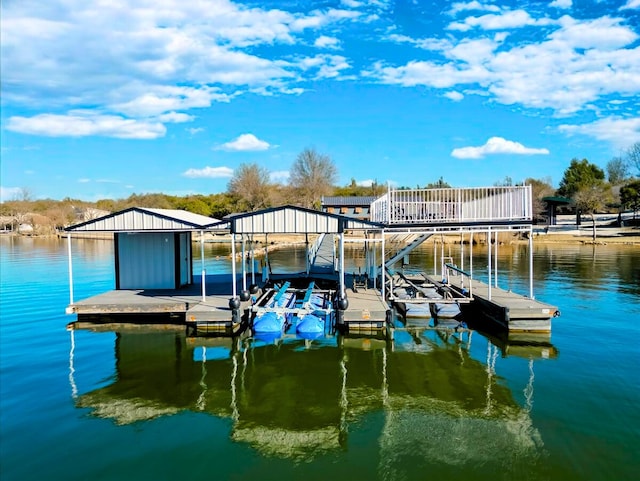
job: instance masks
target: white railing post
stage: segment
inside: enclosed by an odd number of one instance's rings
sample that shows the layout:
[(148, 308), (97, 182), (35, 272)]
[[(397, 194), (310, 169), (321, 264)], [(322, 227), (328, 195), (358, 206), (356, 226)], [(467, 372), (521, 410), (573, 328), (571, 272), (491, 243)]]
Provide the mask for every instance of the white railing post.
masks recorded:
[(67, 231), (67, 235), (68, 257), (68, 263), (69, 283), (70, 305), (73, 305), (74, 301), (73, 282), (73, 270), (72, 261), (71, 238), (71, 231)]
[(531, 226), (529, 229), (529, 240), (528, 244), (529, 250), (529, 297), (534, 300), (533, 285), (533, 231)]
[(488, 299), (491, 300), (492, 298), (492, 253), (491, 238), (492, 234), (491, 231), (491, 227), (489, 227), (487, 233), (488, 255)]
[(205, 265), (204, 242), (204, 231), (200, 230), (200, 243), (201, 265), (201, 284), (202, 302), (206, 302), (206, 276)]

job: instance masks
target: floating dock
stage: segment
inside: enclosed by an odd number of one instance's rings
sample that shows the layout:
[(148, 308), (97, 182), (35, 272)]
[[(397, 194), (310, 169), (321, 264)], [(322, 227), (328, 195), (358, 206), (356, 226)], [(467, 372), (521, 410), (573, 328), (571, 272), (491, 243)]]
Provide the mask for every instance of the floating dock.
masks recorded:
[[(451, 307), (481, 311), (509, 331), (550, 332), (552, 318), (560, 314), (556, 307), (535, 300), (533, 296), (532, 195), (530, 186), (445, 189), (390, 190), (371, 204), (371, 222), (294, 206), (283, 206), (234, 215), (222, 221), (186, 212), (162, 209), (132, 208), (69, 227), (68, 232), (70, 302), (66, 313), (82, 316), (129, 316), (166, 317), (205, 332), (238, 334), (249, 325), (260, 297), (276, 283), (291, 281), (291, 288), (333, 291), (330, 308), (333, 326), (344, 331), (369, 332), (390, 328), (393, 315), (392, 305), (399, 307), (426, 305), (431, 309), (416, 309), (413, 315), (445, 318), (444, 309)], [(441, 247), (439, 280), (435, 279), (436, 255), (434, 242), (434, 278), (425, 277), (425, 283), (435, 287), (435, 295), (407, 296), (401, 301), (393, 291), (396, 263), (408, 264), (409, 253), (434, 235), (454, 235), (460, 238), (460, 265), (464, 264), (464, 245), (469, 245), (469, 265), (473, 266), (473, 245), (479, 242), (487, 248), (488, 285), (448, 263)], [(76, 302), (73, 290), (72, 233), (82, 235), (88, 232), (112, 232), (114, 237), (115, 290)], [(499, 233), (528, 235), (530, 295), (526, 297), (497, 287)], [(268, 257), (269, 235), (273, 234), (304, 236), (306, 251), (303, 273), (272, 274)], [(231, 273), (217, 275), (214, 283), (205, 272), (204, 233), (229, 236), (231, 251)], [(346, 274), (345, 269), (344, 235), (358, 233), (352, 240), (364, 245), (364, 274)], [(259, 281), (255, 278), (257, 267), (254, 257), (255, 236), (264, 236), (264, 257)], [(194, 267), (195, 232), (200, 233), (200, 283)], [(460, 284), (455, 283), (456, 276), (445, 275), (445, 268), (459, 272)], [(249, 273), (253, 283), (247, 287)], [(451, 277), (451, 283), (439, 281)]]
[(499, 287), (489, 285), (475, 279), (465, 279), (464, 286), (457, 285), (454, 277), (449, 285), (455, 296), (463, 298), (471, 295), (474, 301), (467, 305), (476, 312), (480, 312), (506, 329), (510, 332), (538, 332), (545, 333), (551, 331), (551, 320), (561, 314), (557, 307)]

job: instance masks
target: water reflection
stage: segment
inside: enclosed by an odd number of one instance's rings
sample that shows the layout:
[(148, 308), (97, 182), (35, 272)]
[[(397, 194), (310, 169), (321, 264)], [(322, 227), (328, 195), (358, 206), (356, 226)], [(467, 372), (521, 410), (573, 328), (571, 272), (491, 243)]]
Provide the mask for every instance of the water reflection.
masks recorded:
[[(277, 344), (260, 343), (251, 338), (188, 338), (182, 330), (165, 331), (117, 327), (114, 349), (116, 373), (111, 384), (85, 392), (73, 380), (82, 367), (74, 365), (74, 350), (79, 348), (71, 329), (70, 371), (71, 392), (77, 407), (89, 409), (93, 416), (110, 419), (118, 425), (139, 423), (185, 411), (203, 412), (230, 420), (230, 440), (250, 446), (265, 456), (307, 461), (332, 452), (349, 451), (349, 431), (368, 415), (385, 417), (379, 433), (380, 474), (389, 479), (402, 478), (407, 458), (417, 458), (421, 464), (440, 463), (451, 464), (489, 462), (506, 466), (518, 459), (533, 460), (540, 456), (543, 443), (529, 416), (533, 397), (533, 356), (530, 361), (529, 383), (524, 389), (525, 406), (520, 406), (497, 372), (496, 363), (500, 348), (481, 336), (459, 335), (432, 330), (396, 330), (393, 340), (367, 337), (329, 337), (320, 342), (290, 339)], [(486, 359), (472, 356), (472, 347), (484, 349), (486, 344)]]

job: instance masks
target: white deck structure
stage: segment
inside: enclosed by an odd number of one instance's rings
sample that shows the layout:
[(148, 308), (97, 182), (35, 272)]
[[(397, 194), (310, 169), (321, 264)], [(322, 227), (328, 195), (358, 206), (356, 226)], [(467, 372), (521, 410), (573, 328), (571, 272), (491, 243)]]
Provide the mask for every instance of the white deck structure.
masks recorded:
[(504, 187), (462, 188), (395, 190), (390, 189), (387, 193), (374, 201), (371, 206), (371, 221), (385, 224), (389, 226), (401, 224), (461, 224), (532, 221), (532, 207), (531, 186), (510, 186)]

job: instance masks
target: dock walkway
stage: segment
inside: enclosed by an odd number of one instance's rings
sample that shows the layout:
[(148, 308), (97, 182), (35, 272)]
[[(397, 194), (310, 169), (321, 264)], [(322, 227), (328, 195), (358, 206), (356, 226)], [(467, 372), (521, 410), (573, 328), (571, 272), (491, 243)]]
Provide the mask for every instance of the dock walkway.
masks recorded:
[(332, 274), (335, 270), (335, 248), (333, 235), (324, 235), (324, 236), (317, 250), (310, 267), (310, 274), (316, 275), (321, 274)]
[[(345, 326), (349, 331), (368, 330), (376, 330), (385, 328), (387, 323), (390, 319), (391, 313), (391, 308), (383, 298), (381, 292), (377, 289), (368, 289), (347, 290), (348, 309), (343, 314)], [(349, 275), (346, 279), (346, 285), (352, 285), (352, 280)]]

